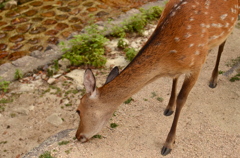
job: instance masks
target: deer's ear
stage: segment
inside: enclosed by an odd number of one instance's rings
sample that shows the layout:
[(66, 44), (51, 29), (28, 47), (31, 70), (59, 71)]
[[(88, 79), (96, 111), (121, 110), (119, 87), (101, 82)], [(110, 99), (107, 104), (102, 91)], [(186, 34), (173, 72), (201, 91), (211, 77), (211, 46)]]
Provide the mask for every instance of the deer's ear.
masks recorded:
[(92, 94), (95, 90), (96, 92), (96, 80), (94, 75), (92, 71), (90, 70), (92, 69), (88, 69), (85, 71), (84, 78), (84, 84), (86, 91), (86, 93), (90, 93)]
[(119, 68), (117, 66), (113, 68), (109, 74), (105, 83), (106, 84), (112, 81), (115, 77), (119, 75)]

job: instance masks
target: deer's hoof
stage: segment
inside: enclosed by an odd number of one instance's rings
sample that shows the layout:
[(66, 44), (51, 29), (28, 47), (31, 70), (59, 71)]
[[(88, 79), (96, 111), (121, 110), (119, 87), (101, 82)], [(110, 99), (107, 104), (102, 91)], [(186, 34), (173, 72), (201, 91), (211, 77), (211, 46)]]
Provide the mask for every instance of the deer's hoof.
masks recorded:
[(169, 109), (165, 109), (164, 111), (164, 115), (167, 116), (168, 116), (172, 115), (174, 111), (173, 111)]
[(172, 150), (173, 149), (168, 148), (164, 146), (163, 145), (161, 152), (162, 155), (165, 156), (169, 154)]
[(218, 83), (210, 82), (209, 85), (210, 88), (216, 88), (217, 84)]

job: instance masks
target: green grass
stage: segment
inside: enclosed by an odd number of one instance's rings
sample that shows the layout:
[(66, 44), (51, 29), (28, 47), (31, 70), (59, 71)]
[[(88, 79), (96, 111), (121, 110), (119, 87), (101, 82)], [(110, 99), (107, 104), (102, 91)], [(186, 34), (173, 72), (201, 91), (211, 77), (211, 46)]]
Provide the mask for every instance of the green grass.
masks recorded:
[(119, 126), (115, 123), (111, 123), (110, 126), (111, 128), (115, 128)]
[(102, 136), (100, 135), (94, 135), (93, 138), (103, 139), (102, 138)]
[(239, 81), (240, 79), (240, 73), (236, 74), (238, 75), (233, 76), (230, 80), (232, 82)]
[(47, 151), (44, 152), (44, 153), (39, 156), (39, 158), (55, 158), (51, 156), (51, 152)]
[(86, 29), (86, 33), (74, 36), (74, 38), (68, 41), (70, 42), (71, 48), (67, 48), (66, 43), (61, 42), (60, 45), (65, 53), (62, 58), (66, 58), (70, 60), (73, 65), (84, 65), (88, 66), (101, 67), (105, 65), (106, 61), (106, 57), (104, 56), (105, 50), (104, 46), (108, 40), (103, 34), (102, 36), (102, 32), (98, 29), (96, 24), (92, 24), (87, 28)]
[[(10, 82), (8, 81), (0, 81), (0, 91), (2, 91), (6, 93), (8, 91)], [(0, 79), (1, 79), (1, 78), (0, 77)]]
[(71, 142), (69, 141), (62, 141), (57, 144), (59, 145), (66, 145)]
[(130, 104), (133, 100), (133, 98), (131, 98), (127, 99), (124, 103), (126, 104)]
[(16, 70), (14, 75), (14, 79), (17, 80), (22, 79), (23, 78), (23, 74), (21, 70), (17, 69)]

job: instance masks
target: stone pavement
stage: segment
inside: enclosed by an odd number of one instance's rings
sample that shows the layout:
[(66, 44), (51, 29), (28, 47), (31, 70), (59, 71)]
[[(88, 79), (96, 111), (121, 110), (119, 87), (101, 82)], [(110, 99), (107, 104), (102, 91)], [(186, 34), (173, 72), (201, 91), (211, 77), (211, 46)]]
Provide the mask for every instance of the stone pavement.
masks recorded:
[[(79, 34), (82, 29), (91, 21), (103, 21), (109, 18), (117, 17), (117, 16), (133, 7), (138, 7), (147, 2), (154, 1), (157, 0), (136, 0), (132, 1), (128, 0), (122, 0), (118, 1), (110, 0), (103, 0), (99, 1), (93, 0), (62, 0), (64, 1), (56, 0), (43, 0), (41, 1), (33, 0), (10, 10), (0, 10), (0, 75), (3, 80), (13, 80), (13, 73), (18, 69), (25, 68), (24, 72), (27, 72), (49, 63), (54, 59), (61, 57), (62, 53), (56, 45), (61, 41), (69, 39), (74, 34)], [(92, 14), (93, 19), (88, 18)], [(16, 60), (22, 58), (23, 56), (23, 60)], [(10, 72), (12, 76), (8, 76)]]

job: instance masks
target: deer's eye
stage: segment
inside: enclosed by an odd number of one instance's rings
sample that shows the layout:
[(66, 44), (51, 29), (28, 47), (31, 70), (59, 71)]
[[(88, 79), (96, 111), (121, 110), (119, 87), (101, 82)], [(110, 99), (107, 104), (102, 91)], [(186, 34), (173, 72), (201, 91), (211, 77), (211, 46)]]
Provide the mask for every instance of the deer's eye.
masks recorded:
[(80, 115), (80, 111), (78, 110), (75, 111)]

